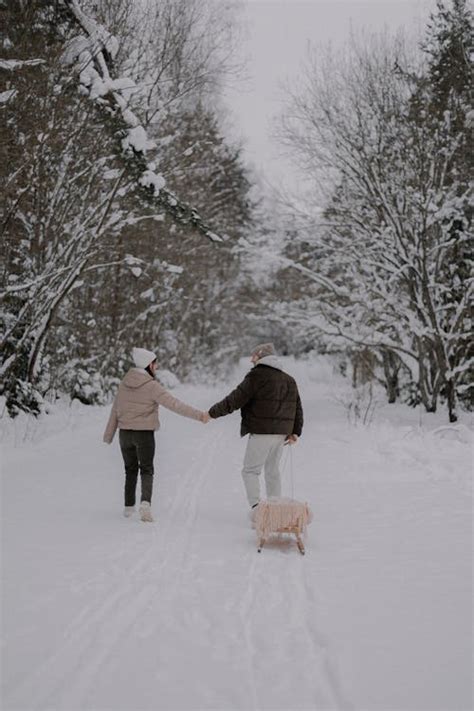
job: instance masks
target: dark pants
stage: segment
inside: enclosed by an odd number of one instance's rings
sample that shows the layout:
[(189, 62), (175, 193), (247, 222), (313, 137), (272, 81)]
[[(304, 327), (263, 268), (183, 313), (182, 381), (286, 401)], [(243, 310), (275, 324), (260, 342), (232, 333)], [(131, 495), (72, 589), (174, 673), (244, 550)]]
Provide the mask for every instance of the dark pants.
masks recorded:
[(124, 491), (125, 499), (125, 506), (135, 506), (135, 496), (138, 473), (140, 470), (141, 480), (141, 501), (151, 502), (153, 486), (153, 477), (154, 473), (153, 462), (155, 450), (155, 446), (154, 431), (150, 430), (135, 431), (135, 430), (121, 430), (119, 432), (119, 438), (120, 446), (125, 466), (125, 487)]

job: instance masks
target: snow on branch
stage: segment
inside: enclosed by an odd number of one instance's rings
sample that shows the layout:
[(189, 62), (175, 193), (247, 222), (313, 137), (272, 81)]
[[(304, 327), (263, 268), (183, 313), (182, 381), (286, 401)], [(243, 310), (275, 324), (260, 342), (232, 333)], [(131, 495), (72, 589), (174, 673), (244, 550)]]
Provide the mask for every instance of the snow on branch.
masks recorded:
[(122, 118), (124, 134), (122, 145), (131, 157), (138, 172), (137, 182), (148, 195), (178, 223), (191, 226), (212, 242), (223, 242), (223, 237), (214, 233), (200, 216), (197, 210), (182, 201), (166, 188), (165, 181), (161, 173), (156, 173), (154, 164), (147, 163), (146, 151), (157, 146), (148, 138), (146, 130), (129, 106), (130, 97), (136, 87), (131, 79), (123, 77), (114, 79), (110, 76), (109, 68), (118, 50), (118, 40), (101, 25), (84, 13), (76, 0), (62, 0), (84, 34), (72, 38), (67, 44), (62, 56), (62, 61), (66, 64), (75, 66), (79, 71), (79, 80), (82, 88), (92, 100), (99, 100), (107, 96), (116, 112)]
[[(346, 297), (350, 294), (344, 286), (338, 285), (332, 280), (317, 272), (304, 266), (304, 265), (279, 253), (273, 253), (265, 256), (267, 263), (271, 262), (281, 268), (288, 268), (299, 272), (312, 281), (341, 297)], [(260, 260), (262, 259), (262, 254), (258, 246), (253, 245), (246, 239), (241, 237), (238, 242), (238, 248), (243, 252)]]
[(14, 88), (13, 90), (9, 90), (2, 92), (0, 92), (0, 105), (5, 104), (11, 99), (12, 99), (16, 96), (17, 92)]
[(2, 59), (0, 61), (0, 69), (7, 71), (13, 71), (17, 69), (45, 64), (45, 60), (40, 58), (35, 59), (26, 60), (22, 60), (8, 59), (10, 60)]

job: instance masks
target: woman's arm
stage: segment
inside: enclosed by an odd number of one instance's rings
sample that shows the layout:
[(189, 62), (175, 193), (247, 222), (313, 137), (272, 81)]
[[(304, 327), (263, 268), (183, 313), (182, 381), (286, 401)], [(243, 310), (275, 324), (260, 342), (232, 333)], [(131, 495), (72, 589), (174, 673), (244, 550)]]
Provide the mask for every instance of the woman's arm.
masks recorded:
[(172, 395), (160, 384), (156, 380), (152, 383), (154, 394), (154, 398), (157, 403), (179, 415), (203, 422), (207, 422), (207, 413), (196, 409), (189, 405), (188, 405)]
[(103, 441), (108, 444), (112, 442), (116, 431), (118, 426), (117, 409), (116, 404), (117, 398), (115, 398), (112, 406), (108, 422), (105, 430), (103, 436)]

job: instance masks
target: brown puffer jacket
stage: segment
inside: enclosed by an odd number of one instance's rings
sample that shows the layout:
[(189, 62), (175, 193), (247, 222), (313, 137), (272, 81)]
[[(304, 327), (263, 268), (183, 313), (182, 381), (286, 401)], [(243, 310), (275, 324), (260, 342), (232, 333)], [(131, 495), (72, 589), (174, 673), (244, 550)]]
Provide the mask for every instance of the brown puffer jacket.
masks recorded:
[(241, 383), (225, 398), (211, 407), (208, 412), (213, 419), (229, 414), (237, 409), (241, 409), (241, 437), (248, 433), (257, 434), (293, 434), (301, 436), (303, 424), (303, 412), (300, 398), (295, 380), (276, 365), (270, 365), (265, 363), (278, 363), (278, 359), (273, 356), (268, 356), (252, 368)]
[(162, 385), (145, 371), (138, 368), (133, 368), (123, 377), (113, 404), (108, 423), (103, 436), (103, 442), (111, 443), (117, 429), (132, 430), (157, 430), (160, 426), (158, 411), (159, 404), (180, 415), (197, 420), (202, 421), (203, 416), (202, 412), (184, 403), (170, 394)]

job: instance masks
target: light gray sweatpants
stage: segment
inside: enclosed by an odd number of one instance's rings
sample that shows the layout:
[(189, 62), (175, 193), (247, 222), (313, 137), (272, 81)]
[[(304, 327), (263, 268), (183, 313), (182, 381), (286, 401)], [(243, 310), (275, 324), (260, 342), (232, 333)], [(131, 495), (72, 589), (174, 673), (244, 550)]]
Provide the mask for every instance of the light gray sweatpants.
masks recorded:
[(248, 501), (251, 507), (260, 501), (260, 474), (263, 466), (265, 475), (266, 497), (279, 497), (281, 493), (281, 481), (279, 465), (281, 458), (286, 435), (274, 434), (250, 434), (244, 458), (242, 474)]

